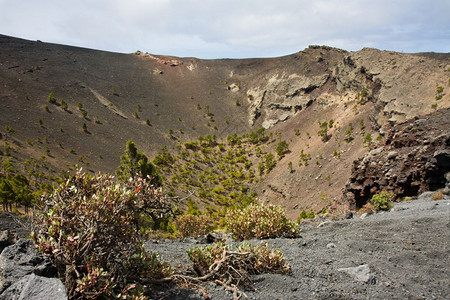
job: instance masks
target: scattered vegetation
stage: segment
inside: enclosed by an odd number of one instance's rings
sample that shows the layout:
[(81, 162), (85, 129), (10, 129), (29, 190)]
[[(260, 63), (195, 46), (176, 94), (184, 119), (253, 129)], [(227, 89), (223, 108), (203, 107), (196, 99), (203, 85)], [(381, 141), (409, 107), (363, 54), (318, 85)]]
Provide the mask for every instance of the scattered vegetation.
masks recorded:
[(444, 93), (444, 87), (439, 85), (436, 88), (436, 94), (435, 99), (437, 100), (441, 100), (443, 97), (444, 95), (443, 91)]
[(363, 88), (358, 94), (357, 92), (356, 99), (358, 104), (363, 105), (367, 103), (368, 99), (368, 90), (365, 88)]
[(304, 151), (302, 148), (299, 157), (300, 159), (298, 165), (300, 166), (305, 165), (303, 166), (308, 166), (309, 163), (308, 163), (311, 159), (311, 155), (305, 152)]

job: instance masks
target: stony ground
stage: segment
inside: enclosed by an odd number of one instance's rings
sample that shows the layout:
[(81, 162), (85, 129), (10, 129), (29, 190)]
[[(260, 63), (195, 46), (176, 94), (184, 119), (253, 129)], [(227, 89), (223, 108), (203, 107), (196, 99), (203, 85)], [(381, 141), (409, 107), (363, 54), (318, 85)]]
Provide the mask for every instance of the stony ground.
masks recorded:
[[(249, 241), (256, 244), (266, 242), (272, 247), (281, 249), (291, 266), (292, 273), (288, 275), (266, 274), (252, 276), (254, 290), (245, 292), (249, 299), (450, 299), (450, 197), (435, 201), (431, 200), (432, 192), (428, 192), (411, 201), (399, 203), (389, 212), (368, 216), (362, 219), (358, 216), (348, 220), (318, 222), (302, 225), (301, 237), (294, 239), (271, 239), (263, 241), (255, 240)], [(170, 263), (177, 270), (186, 274), (195, 275), (185, 250), (202, 244), (192, 238), (184, 241), (166, 241), (162, 243), (147, 242), (146, 247), (150, 250), (159, 252), (162, 259)], [(204, 283), (203, 289), (190, 290), (173, 287), (168, 289), (161, 287), (155, 295), (154, 299), (232, 299), (233, 295), (214, 283)], [(2, 214), (0, 225), (2, 230), (9, 229), (23, 236), (25, 232), (9, 214)]]
[[(253, 277), (255, 291), (245, 291), (249, 299), (450, 299), (450, 293), (450, 230), (450, 198), (434, 201), (430, 199), (432, 193), (425, 193), (418, 199), (407, 202), (398, 203), (390, 212), (376, 214), (362, 219), (358, 217), (346, 220), (322, 223), (320, 227), (316, 224), (304, 225), (300, 239), (273, 239), (264, 241), (273, 247), (280, 248), (291, 265), (293, 274), (285, 275), (262, 274)], [(148, 248), (160, 252), (162, 258), (176, 267), (188, 270), (190, 266), (185, 250), (197, 246), (195, 240), (188, 240), (184, 242), (172, 242), (161, 244), (148, 243)], [(170, 290), (161, 292), (160, 296), (166, 299), (204, 299), (206, 295), (212, 299), (232, 299), (232, 295), (213, 283), (209, 283), (205, 285), (207, 291)], [(251, 243), (262, 243), (256, 240)]]

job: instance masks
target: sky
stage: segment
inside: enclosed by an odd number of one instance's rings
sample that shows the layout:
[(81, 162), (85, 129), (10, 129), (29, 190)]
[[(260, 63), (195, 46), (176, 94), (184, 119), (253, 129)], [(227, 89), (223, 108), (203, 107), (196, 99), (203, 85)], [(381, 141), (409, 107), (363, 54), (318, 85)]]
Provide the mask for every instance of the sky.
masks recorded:
[(353, 51), (367, 47), (404, 52), (450, 52), (450, 0), (250, 0), (40, 0), (0, 0), (0, 34), (41, 41), (130, 54), (138, 50), (154, 54), (211, 59), (222, 58), (272, 57), (288, 55), (302, 50), (310, 45), (325, 45)]

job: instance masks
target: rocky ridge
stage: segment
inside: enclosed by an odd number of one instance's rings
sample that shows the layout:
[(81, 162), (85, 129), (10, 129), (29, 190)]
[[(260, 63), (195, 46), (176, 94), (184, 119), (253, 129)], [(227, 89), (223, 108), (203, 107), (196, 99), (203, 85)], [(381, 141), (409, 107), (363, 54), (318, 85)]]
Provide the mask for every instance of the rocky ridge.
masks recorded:
[(444, 109), (423, 117), (417, 117), (410, 121), (395, 126), (386, 136), (381, 143), (360, 159), (355, 161), (352, 170), (352, 174), (344, 192), (344, 199), (353, 209), (360, 208), (370, 199), (372, 195), (383, 190), (393, 191), (399, 199), (409, 196), (415, 196), (427, 190), (436, 190), (444, 187), (447, 180), (445, 176), (450, 170), (450, 109)]

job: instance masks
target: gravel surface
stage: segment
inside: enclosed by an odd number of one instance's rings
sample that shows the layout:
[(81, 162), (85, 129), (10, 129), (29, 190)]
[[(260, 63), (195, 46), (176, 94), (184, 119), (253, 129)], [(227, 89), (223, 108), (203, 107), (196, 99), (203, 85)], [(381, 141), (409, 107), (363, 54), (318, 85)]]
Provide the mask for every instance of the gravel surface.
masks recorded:
[[(415, 200), (399, 203), (389, 212), (375, 214), (362, 219), (358, 216), (352, 219), (337, 221), (326, 221), (319, 225), (313, 224), (303, 226), (301, 237), (296, 239), (271, 239), (263, 241), (255, 240), (249, 242), (253, 243), (268, 242), (271, 247), (280, 248), (291, 265), (292, 271), (291, 275), (265, 274), (252, 276), (255, 291), (245, 291), (249, 299), (450, 299), (450, 259), (449, 254), (450, 230), (450, 198), (434, 201), (430, 199), (432, 193), (425, 193)], [(169, 242), (160, 244), (148, 243), (148, 249), (159, 252), (162, 258), (178, 269), (193, 273), (190, 262), (187, 257), (186, 250), (199, 245), (195, 240), (187, 240), (183, 242)], [(161, 291), (166, 299), (204, 299), (206, 295), (211, 299), (232, 299), (232, 294), (213, 283), (205, 283), (206, 292), (173, 289)]]

